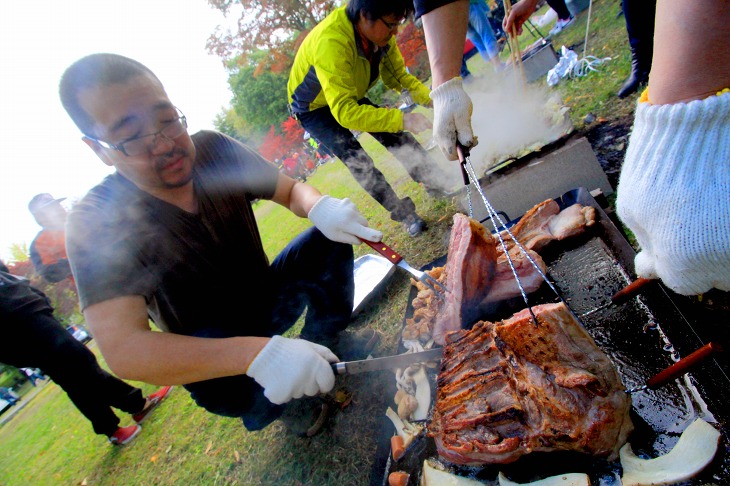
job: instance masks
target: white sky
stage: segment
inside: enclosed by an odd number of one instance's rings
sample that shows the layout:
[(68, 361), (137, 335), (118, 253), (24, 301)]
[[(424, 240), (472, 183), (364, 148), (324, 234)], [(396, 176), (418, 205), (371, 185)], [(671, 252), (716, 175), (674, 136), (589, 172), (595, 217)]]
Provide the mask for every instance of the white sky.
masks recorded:
[(113, 52), (133, 58), (148, 66), (159, 77), (171, 99), (187, 116), (191, 133), (203, 128), (213, 128), (213, 118), (231, 99), (226, 73), (220, 60), (206, 53), (205, 42), (216, 27), (227, 22), (220, 12), (212, 9), (205, 0), (35, 0), (27, 1), (2, 1), (0, 11), (0, 182), (0, 258), (9, 259), (9, 246), (15, 243), (28, 245), (40, 229), (27, 209), (27, 203), (36, 193), (49, 192), (55, 197), (77, 199), (113, 170), (103, 164), (81, 140), (79, 132), (60, 105), (57, 89), (59, 79), (65, 68), (79, 58), (95, 52)]

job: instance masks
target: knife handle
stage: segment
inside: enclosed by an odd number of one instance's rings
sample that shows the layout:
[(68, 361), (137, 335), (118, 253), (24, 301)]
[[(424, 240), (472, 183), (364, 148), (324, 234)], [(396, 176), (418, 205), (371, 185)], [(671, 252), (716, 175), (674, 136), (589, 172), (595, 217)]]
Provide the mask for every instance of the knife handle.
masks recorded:
[(718, 343), (710, 342), (704, 346), (657, 374), (648, 380), (646, 384), (648, 388), (655, 389), (669, 382), (686, 373), (693, 367), (708, 359), (712, 354), (721, 352), (723, 349)]
[(637, 278), (636, 280), (614, 294), (611, 298), (612, 303), (617, 305), (625, 302), (637, 295), (648, 285), (656, 281), (657, 280), (642, 278)]
[(388, 259), (391, 263), (395, 265), (399, 263), (404, 258), (389, 246), (384, 243), (380, 242), (377, 243), (372, 241), (366, 240), (361, 238), (361, 242), (362, 241), (373, 249), (378, 253)]
[(331, 367), (335, 375), (335, 376), (340, 375), (346, 375), (347, 373), (346, 363), (344, 362), (334, 362), (336, 363), (331, 363)]

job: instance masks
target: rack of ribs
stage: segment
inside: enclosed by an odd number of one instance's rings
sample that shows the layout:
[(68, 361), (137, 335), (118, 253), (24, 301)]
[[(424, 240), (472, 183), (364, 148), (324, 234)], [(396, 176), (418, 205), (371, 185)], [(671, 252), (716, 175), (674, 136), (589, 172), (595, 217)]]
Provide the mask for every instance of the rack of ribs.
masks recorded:
[(448, 334), (440, 372), (437, 378), (437, 396), (429, 431), (442, 458), (455, 464), (474, 465), (511, 462), (534, 451), (570, 450), (614, 459), (633, 428), (629, 415), (632, 400), (625, 392), (617, 370), (563, 303), (536, 306), (532, 308), (539, 322), (536, 328), (527, 309), (497, 323), (480, 321), (470, 330), (463, 330)]

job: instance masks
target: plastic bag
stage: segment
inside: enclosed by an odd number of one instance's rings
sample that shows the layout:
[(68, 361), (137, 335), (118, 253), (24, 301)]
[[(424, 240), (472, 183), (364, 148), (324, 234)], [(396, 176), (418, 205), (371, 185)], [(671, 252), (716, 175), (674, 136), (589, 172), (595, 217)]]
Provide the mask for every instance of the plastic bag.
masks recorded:
[(561, 48), (561, 56), (557, 63), (547, 74), (547, 84), (552, 87), (558, 84), (560, 80), (568, 76), (573, 78), (578, 77), (582, 77), (586, 75), (591, 71), (597, 71), (596, 67), (611, 59), (610, 57), (602, 58), (598, 58), (594, 56), (588, 56), (579, 60), (577, 54), (563, 45)]
[(569, 74), (578, 61), (578, 57), (575, 52), (562, 45), (560, 58), (557, 64), (547, 73), (547, 82), (548, 86), (554, 86), (558, 84), (560, 80)]

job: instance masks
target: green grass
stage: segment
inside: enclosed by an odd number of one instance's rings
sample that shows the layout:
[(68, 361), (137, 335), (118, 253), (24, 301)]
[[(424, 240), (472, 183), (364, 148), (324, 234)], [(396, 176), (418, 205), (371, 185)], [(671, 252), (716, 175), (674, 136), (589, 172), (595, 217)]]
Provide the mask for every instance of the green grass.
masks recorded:
[[(163, 405), (144, 423), (142, 434), (126, 447), (113, 447), (95, 433), (56, 384), (46, 385), (25, 408), (0, 429), (0, 485), (108, 484), (113, 485), (206, 484), (270, 485), (327, 484), (350, 485), (368, 484), (375, 447), (375, 432), (384, 419), (383, 412), (392, 399), (381, 392), (393, 376), (387, 372), (337, 378), (337, 390), (353, 394), (353, 403), (336, 414), (326, 432), (309, 440), (290, 437), (277, 422), (257, 434), (246, 432), (239, 420), (215, 416), (197, 407), (181, 387), (177, 387)], [(386, 241), (403, 254), (412, 265), (418, 267), (446, 253), (448, 227), (457, 205), (452, 201), (430, 199), (393, 158), (367, 134), (360, 139), (400, 196), (410, 195), (430, 229), (419, 238), (409, 238), (399, 224), (390, 220), (387, 212), (365, 193), (339, 161), (321, 166), (308, 182), (334, 197), (350, 197), (373, 226), (384, 232)], [(615, 19), (619, 0), (595, 0), (588, 54), (614, 58), (597, 72), (580, 79), (561, 82), (556, 88), (571, 109), (571, 117), (578, 128), (588, 112), (609, 120), (631, 114), (635, 100), (617, 100), (614, 94), (628, 72), (628, 50), (623, 18)], [(374, 300), (353, 322), (352, 328), (368, 327), (380, 330), (384, 336), (377, 353), (384, 355), (395, 352), (409, 289), (409, 277), (397, 271), (378, 299)], [(255, 209), (267, 253), (271, 258), (310, 223), (269, 202), (260, 202)], [(576, 24), (555, 37), (555, 48), (583, 42), (586, 12), (580, 14)], [(470, 70), (477, 73), (490, 68), (477, 55), (469, 61)], [(363, 244), (355, 249), (357, 256), (372, 251)], [(131, 424), (131, 418), (120, 413), (123, 425)], [(533, 41), (527, 33), (520, 40), (526, 45)], [(155, 387), (138, 384), (149, 394)], [(419, 137), (423, 142), (431, 135), (427, 133)], [(582, 45), (575, 49), (582, 57)]]
[[(570, 114), (571, 120), (578, 130), (584, 126), (583, 118), (589, 113), (610, 120), (633, 114), (635, 102), (635, 96), (620, 100), (615, 95), (630, 71), (630, 58), (624, 16), (617, 16), (621, 5), (620, 0), (594, 0), (592, 8), (587, 46), (585, 57), (612, 58), (596, 68), (599, 72), (593, 72), (584, 77), (563, 79), (555, 88), (562, 96), (564, 104), (571, 108)], [(562, 45), (572, 49), (581, 60), (584, 56), (584, 50), (588, 13), (587, 9), (578, 14), (573, 24), (549, 40), (559, 57)], [(521, 52), (538, 39), (525, 29), (519, 40)], [(479, 69), (489, 68), (476, 55), (469, 63), (469, 67), (472, 72), (472, 63), (479, 63)], [(501, 53), (502, 60), (506, 62), (511, 58), (507, 46)], [(552, 23), (538, 29), (545, 37), (552, 27)], [(549, 7), (545, 6), (538, 10), (533, 18), (544, 13)], [(547, 86), (544, 78), (534, 83), (538, 85)]]

